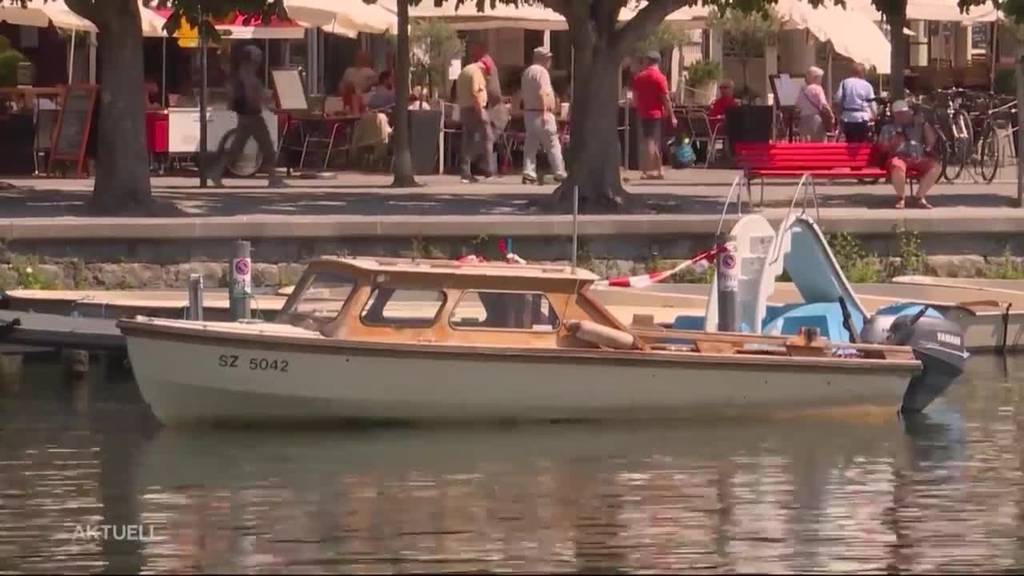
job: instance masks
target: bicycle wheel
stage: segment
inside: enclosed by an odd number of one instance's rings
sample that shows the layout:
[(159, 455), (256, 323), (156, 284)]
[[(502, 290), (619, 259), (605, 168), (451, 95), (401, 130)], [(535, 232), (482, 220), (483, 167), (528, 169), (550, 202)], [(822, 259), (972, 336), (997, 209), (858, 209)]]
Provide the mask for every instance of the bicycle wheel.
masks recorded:
[[(227, 170), (237, 177), (248, 177), (254, 175), (261, 167), (263, 158), (255, 139), (249, 139), (243, 149), (243, 151), (236, 160), (227, 166)], [(219, 145), (219, 150), (225, 151), (230, 147), (234, 139), (237, 129), (232, 129), (223, 136)]]
[(996, 132), (990, 125), (985, 131), (980, 144), (980, 156), (977, 170), (983, 181), (990, 184), (995, 178), (1000, 164), (1000, 148)]
[(965, 139), (968, 143), (974, 143), (974, 131), (972, 122), (969, 116), (965, 110), (959, 109), (953, 113), (952, 123), (954, 136)]
[(947, 141), (943, 157), (942, 166), (942, 175), (945, 180), (949, 182), (955, 182), (963, 172), (964, 166), (967, 162), (967, 156), (969, 149), (968, 142), (962, 138), (957, 138), (951, 141)]

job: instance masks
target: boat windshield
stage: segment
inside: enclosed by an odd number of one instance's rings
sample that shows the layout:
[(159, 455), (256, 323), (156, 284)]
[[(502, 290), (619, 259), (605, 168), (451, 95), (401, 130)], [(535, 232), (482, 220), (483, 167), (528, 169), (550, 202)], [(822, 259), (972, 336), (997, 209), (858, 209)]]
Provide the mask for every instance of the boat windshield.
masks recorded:
[(346, 275), (330, 271), (310, 273), (297, 287), (294, 293), (278, 316), (278, 321), (313, 330), (319, 330), (322, 325), (335, 319), (351, 293), (355, 283), (354, 279)]

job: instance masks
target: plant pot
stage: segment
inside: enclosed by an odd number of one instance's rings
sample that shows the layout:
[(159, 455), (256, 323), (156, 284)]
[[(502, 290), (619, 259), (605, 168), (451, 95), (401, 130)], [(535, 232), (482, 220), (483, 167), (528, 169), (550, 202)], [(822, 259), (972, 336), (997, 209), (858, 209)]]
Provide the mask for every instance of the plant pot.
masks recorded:
[(690, 105), (701, 106), (709, 106), (714, 99), (716, 94), (717, 82), (708, 81), (692, 89), (686, 89), (685, 92), (687, 97), (685, 103)]

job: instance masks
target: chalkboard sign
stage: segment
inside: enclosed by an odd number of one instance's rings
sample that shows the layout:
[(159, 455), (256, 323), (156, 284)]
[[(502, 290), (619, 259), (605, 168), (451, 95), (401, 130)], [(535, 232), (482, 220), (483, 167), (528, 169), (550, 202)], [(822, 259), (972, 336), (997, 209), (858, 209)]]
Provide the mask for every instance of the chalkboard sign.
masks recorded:
[(50, 171), (54, 172), (54, 162), (59, 161), (71, 161), (75, 163), (77, 176), (82, 176), (87, 145), (92, 123), (98, 86), (89, 84), (68, 86), (64, 95), (52, 144), (50, 162)]

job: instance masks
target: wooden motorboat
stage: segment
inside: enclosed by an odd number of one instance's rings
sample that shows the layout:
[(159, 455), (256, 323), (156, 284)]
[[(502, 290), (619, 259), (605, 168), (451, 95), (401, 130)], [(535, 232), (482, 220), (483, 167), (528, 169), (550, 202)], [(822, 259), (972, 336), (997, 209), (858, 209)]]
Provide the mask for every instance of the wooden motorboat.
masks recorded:
[(346, 419), (427, 420), (550, 420), (554, 419), (675, 418), (791, 408), (873, 404), (920, 411), (945, 389), (949, 382), (921, 377), (928, 372), (909, 347), (865, 344), (834, 344), (809, 332), (796, 337), (722, 333), (625, 326), (588, 293), (596, 275), (567, 267), (344, 258), (312, 261), (274, 322), (199, 322), (141, 317), (119, 321), (142, 395), (163, 423)]

